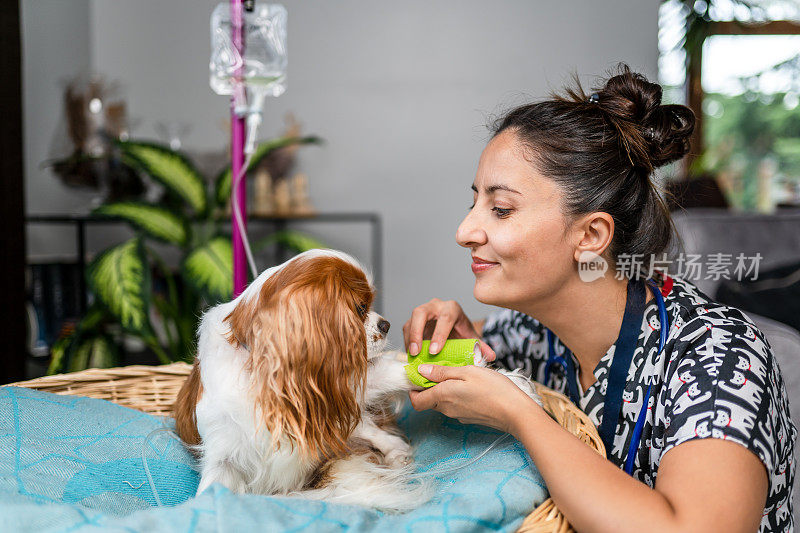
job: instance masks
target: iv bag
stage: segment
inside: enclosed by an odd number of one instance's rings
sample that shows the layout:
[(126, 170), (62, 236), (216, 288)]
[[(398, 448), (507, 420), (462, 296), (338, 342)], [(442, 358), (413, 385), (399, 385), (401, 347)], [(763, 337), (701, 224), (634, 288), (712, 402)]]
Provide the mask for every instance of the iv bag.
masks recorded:
[[(211, 18), (211, 38), (212, 48), (210, 62), (210, 86), (218, 95), (232, 95), (237, 81), (242, 81), (252, 90), (266, 96), (279, 96), (285, 92), (287, 59), (286, 46), (287, 24), (287, 12), (284, 6), (277, 4), (257, 4), (252, 12), (242, 9), (243, 20), (244, 58), (237, 52), (232, 39), (230, 4), (221, 2), (215, 9)], [(237, 75), (236, 71), (241, 68), (243, 70)]]

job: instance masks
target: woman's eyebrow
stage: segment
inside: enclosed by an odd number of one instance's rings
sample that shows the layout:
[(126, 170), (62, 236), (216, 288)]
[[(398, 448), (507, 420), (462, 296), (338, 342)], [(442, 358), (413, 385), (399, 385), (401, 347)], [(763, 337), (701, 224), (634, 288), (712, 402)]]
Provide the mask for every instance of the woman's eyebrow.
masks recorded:
[[(517, 194), (521, 194), (520, 192), (513, 189), (505, 185), (499, 184), (491, 185), (484, 188), (485, 194), (491, 194), (499, 190), (501, 190)], [(478, 191), (477, 187), (473, 184), (471, 187), (472, 190), (477, 193)]]

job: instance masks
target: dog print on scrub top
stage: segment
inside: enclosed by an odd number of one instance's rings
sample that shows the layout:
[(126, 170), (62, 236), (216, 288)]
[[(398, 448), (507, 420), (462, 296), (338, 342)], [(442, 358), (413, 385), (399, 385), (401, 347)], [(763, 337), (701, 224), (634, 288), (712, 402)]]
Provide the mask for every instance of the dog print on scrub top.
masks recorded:
[[(648, 385), (652, 385), (641, 442), (634, 460), (633, 476), (649, 486), (655, 486), (661, 457), (672, 448), (691, 439), (714, 438), (733, 441), (755, 452), (767, 469), (769, 485), (768, 495), (759, 531), (787, 531), (793, 528), (792, 495), (795, 473), (793, 451), (798, 432), (790, 417), (785, 385), (768, 341), (744, 312), (713, 301), (689, 281), (657, 272), (654, 278), (661, 290), (669, 320), (667, 341), (661, 354), (657, 353), (661, 328), (656, 303), (652, 300), (645, 309), (640, 334), (629, 371), (616, 433), (609, 459), (621, 468), (624, 464), (632, 433)], [(548, 359), (546, 328), (534, 318), (512, 310), (500, 310), (490, 315), (484, 325), (483, 338), (497, 353), (499, 365), (510, 369), (519, 368), (542, 384)], [(601, 425), (609, 372), (615, 349), (612, 345), (593, 371), (596, 381), (580, 394), (579, 406), (597, 426)], [(563, 365), (553, 364), (547, 386), (568, 395), (568, 385)], [(563, 355), (567, 348), (554, 336), (555, 355)], [(580, 372), (579, 362), (573, 357), (576, 381)]]

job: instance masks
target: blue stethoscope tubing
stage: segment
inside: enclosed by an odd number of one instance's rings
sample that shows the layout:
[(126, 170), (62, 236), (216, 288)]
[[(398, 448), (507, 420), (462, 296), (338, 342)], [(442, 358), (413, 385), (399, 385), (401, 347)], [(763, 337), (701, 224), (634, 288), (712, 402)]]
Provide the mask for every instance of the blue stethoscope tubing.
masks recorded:
[[(571, 353), (565, 352), (565, 356), (554, 356), (554, 339), (551, 331), (547, 328), (548, 346), (548, 360), (545, 368), (544, 379), (546, 385), (549, 381), (551, 364), (561, 364), (566, 372), (570, 396), (574, 401), (579, 398), (577, 383), (574, 378), (575, 374), (574, 364)], [(641, 437), (652, 387), (652, 381), (648, 386), (632, 435), (624, 467), (625, 472), (632, 476), (634, 459), (641, 440)], [(660, 290), (652, 279), (648, 279), (645, 284), (651, 289), (657, 304), (660, 324), (660, 336), (657, 356), (663, 351), (667, 339), (669, 328), (669, 322), (665, 304)]]

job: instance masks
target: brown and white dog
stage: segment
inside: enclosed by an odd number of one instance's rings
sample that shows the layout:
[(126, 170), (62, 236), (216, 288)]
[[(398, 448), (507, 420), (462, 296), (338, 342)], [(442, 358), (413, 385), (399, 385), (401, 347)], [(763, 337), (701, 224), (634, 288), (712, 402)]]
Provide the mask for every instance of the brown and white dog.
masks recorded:
[(198, 353), (191, 373), (179, 393), (174, 409), (178, 434), (198, 457), (202, 473), (198, 494), (217, 481), (236, 493), (285, 494), (368, 506), (390, 511), (409, 510), (424, 502), (431, 492), (426, 484), (412, 481), (412, 451), (393, 422), (394, 408), (400, 395), (414, 386), (407, 379), (401, 360), (381, 356), (390, 324), (371, 309), (374, 292), (369, 278), (362, 267), (349, 255), (331, 250), (311, 250), (263, 272), (238, 298), (209, 309), (202, 317), (199, 329)]

